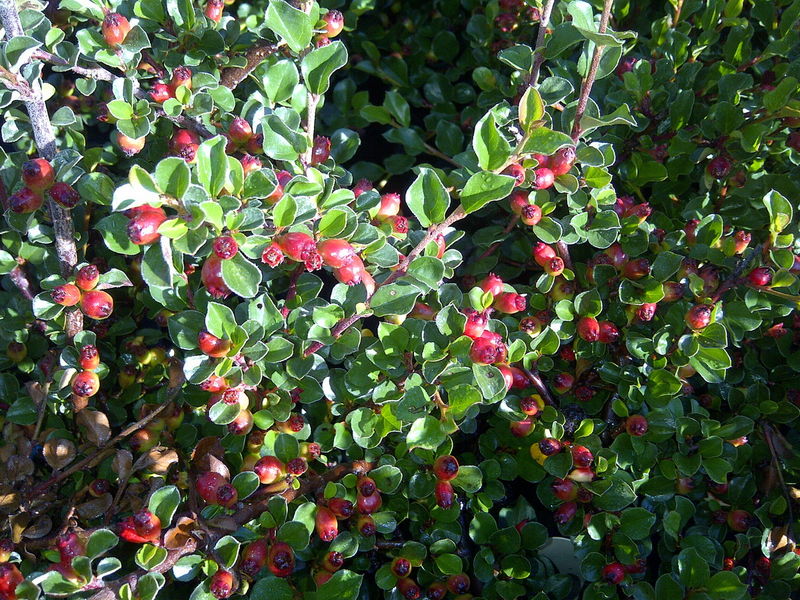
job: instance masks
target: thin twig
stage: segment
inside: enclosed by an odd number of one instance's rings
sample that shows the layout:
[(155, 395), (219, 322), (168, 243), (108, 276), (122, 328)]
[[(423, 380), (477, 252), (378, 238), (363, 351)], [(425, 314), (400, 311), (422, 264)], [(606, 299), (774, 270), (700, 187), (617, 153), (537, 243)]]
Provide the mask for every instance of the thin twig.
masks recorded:
[[(488, 248), (478, 257), (478, 261), (482, 260), (493, 254), (500, 246), (504, 242), (500, 241), (494, 243)], [(509, 222), (503, 230), (504, 238), (507, 236), (516, 225), (519, 220), (519, 215), (514, 215), (509, 221)]]
[(776, 470), (781, 488), (787, 502), (788, 522), (788, 531), (792, 540), (796, 540), (793, 529), (794, 518), (792, 506), (793, 500), (790, 494), (784, 478), (781, 465), (778, 459), (778, 455), (776, 451), (773, 436), (773, 431), (770, 425), (764, 423), (762, 426), (763, 433), (771, 454), (773, 464)]
[(564, 241), (560, 240), (556, 243), (556, 249), (558, 254), (563, 261), (566, 269), (573, 270), (573, 265), (570, 254), (568, 246)]
[[(47, 202), (55, 236), (55, 248), (62, 276), (70, 278), (77, 263), (77, 250), (75, 240), (75, 231), (70, 211), (62, 207), (50, 198)], [(41, 91), (41, 81), (35, 80), (33, 89), (34, 97), (25, 102), (36, 145), (41, 156), (50, 161), (57, 155), (57, 147), (54, 132)], [(14, 0), (0, 0), (0, 16), (7, 40), (23, 36), (24, 32)], [(66, 314), (66, 335), (70, 340), (83, 329), (83, 319), (81, 311), (71, 311)]]
[(155, 108), (154, 112), (157, 117), (166, 118), (180, 127), (186, 129), (193, 131), (203, 138), (208, 139), (212, 138), (215, 134), (207, 129), (203, 123), (199, 119), (184, 115), (177, 115), (175, 116), (167, 114), (162, 108)]
[(535, 57), (529, 81), (529, 86), (534, 87), (537, 85), (541, 67), (544, 61), (545, 42), (545, 38), (549, 24), (550, 18), (555, 0), (546, 0), (541, 13), (534, 53)]
[[(605, 46), (596, 44), (594, 52), (588, 73), (582, 84), (581, 90), (576, 110), (571, 137), (576, 144), (582, 132), (580, 123), (587, 106), (590, 93), (594, 83)], [(598, 29), (598, 32), (602, 34), (606, 32), (613, 4), (613, 0), (605, 0), (602, 14)]]
[(247, 51), (245, 55), (246, 63), (245, 67), (229, 67), (222, 70), (220, 81), (222, 85), (231, 89), (235, 88), (248, 77), (250, 73), (254, 70), (268, 57), (277, 51), (283, 44), (282, 42), (275, 44), (262, 40)]
[(67, 67), (67, 70), (86, 78), (103, 81), (111, 82), (121, 76), (119, 76), (101, 67), (82, 67), (77, 65), (73, 65), (64, 59), (49, 52), (39, 49), (32, 54), (32, 59), (42, 61), (58, 67)]
[(34, 299), (35, 294), (33, 285), (27, 273), (24, 268), (24, 263), (16, 266), (8, 273), (11, 280), (26, 300), (31, 301)]
[(554, 400), (549, 390), (539, 374), (538, 370), (523, 369), (523, 371), (548, 405), (554, 405)]
[(463, 166), (449, 156), (440, 151), (436, 148), (427, 142), (423, 142), (426, 153), (436, 157), (458, 168)]

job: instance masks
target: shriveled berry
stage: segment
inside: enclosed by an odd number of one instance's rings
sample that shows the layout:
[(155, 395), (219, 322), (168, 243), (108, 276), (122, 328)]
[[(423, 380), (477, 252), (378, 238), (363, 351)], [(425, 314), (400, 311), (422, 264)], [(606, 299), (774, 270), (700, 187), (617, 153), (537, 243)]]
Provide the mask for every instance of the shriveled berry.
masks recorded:
[(52, 200), (63, 207), (70, 209), (76, 207), (80, 200), (80, 193), (67, 183), (61, 182), (57, 182), (49, 189), (48, 193)]

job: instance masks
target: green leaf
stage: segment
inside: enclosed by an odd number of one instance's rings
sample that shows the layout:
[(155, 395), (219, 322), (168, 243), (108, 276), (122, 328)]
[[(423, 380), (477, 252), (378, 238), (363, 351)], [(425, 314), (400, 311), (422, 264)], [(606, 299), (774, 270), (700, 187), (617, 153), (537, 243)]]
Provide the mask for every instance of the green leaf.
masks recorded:
[(243, 298), (253, 298), (257, 293), (260, 282), (261, 284), (262, 274), (259, 268), (245, 258), (240, 251), (233, 258), (222, 261), (222, 276), (225, 283), (234, 293)]
[(539, 127), (530, 131), (522, 150), (525, 153), (535, 153), (549, 156), (562, 148), (574, 146), (574, 142), (567, 134), (550, 129), (546, 127)]
[(87, 543), (86, 550), (86, 555), (91, 559), (98, 557), (116, 546), (119, 540), (118, 536), (108, 529), (98, 529), (91, 534)]
[(789, 201), (781, 194), (774, 190), (772, 190), (764, 196), (763, 201), (768, 211), (770, 218), (770, 230), (774, 233), (779, 233), (785, 229), (792, 221), (793, 217), (793, 208)]
[(482, 171), (472, 175), (465, 185), (461, 195), (461, 204), (467, 214), (474, 212), (491, 202), (507, 197), (514, 188), (515, 181), (513, 177), (495, 174), (487, 171)]
[(348, 59), (348, 53), (343, 43), (338, 40), (328, 45), (313, 50), (304, 57), (301, 63), (301, 70), (307, 87), (311, 93), (321, 95), (328, 91), (331, 75), (346, 64)]
[(292, 587), (286, 579), (268, 575), (257, 580), (253, 586), (250, 595), (250, 600), (294, 600), (294, 591)]
[(434, 450), (440, 446), (445, 440), (447, 436), (443, 430), (441, 422), (430, 414), (417, 419), (412, 425), (405, 439), (409, 449), (418, 448), (429, 450)]
[(311, 41), (315, 19), (310, 15), (295, 8), (283, 0), (270, 0), (266, 13), (265, 24), (275, 33), (284, 40), (291, 50), (298, 53), (305, 49)]
[(171, 485), (157, 489), (151, 496), (148, 502), (148, 509), (160, 519), (163, 528), (168, 528), (177, 509), (181, 500), (180, 492), (176, 486)]
[(747, 596), (747, 585), (741, 581), (734, 571), (720, 571), (711, 577), (706, 586), (706, 590), (713, 600), (736, 600)]
[(519, 103), (519, 120), (521, 125), (525, 131), (530, 130), (534, 123), (542, 119), (545, 114), (545, 105), (542, 96), (538, 89), (528, 86)]
[(370, 306), (377, 317), (391, 315), (404, 315), (410, 312), (421, 293), (419, 288), (406, 282), (398, 282), (380, 287), (373, 296), (370, 301)]
[(647, 539), (650, 535), (651, 530), (656, 521), (656, 516), (646, 509), (637, 507), (624, 510), (621, 514), (620, 531), (633, 540), (640, 540)]
[[(339, 570), (328, 581), (318, 588), (316, 595), (316, 600), (356, 600), (359, 596), (363, 576), (348, 570)], [(272, 597), (268, 600), (275, 600)]]
[(405, 196), (406, 204), (422, 226), (426, 228), (443, 221), (450, 203), (450, 196), (435, 171), (429, 168), (421, 167), (415, 180), (408, 189)]
[(155, 176), (159, 189), (166, 194), (180, 200), (186, 191), (191, 181), (191, 172), (189, 167), (184, 160), (178, 157), (169, 157), (160, 161), (156, 167)]
[(232, 536), (226, 535), (219, 539), (215, 545), (214, 548), (216, 554), (221, 560), (221, 566), (229, 569), (233, 567), (238, 559), (240, 547), (240, 542)]
[(216, 197), (224, 187), (228, 177), (229, 168), (225, 150), (227, 142), (225, 136), (217, 136), (201, 143), (197, 152), (197, 175), (200, 183), (212, 197)]
[(483, 170), (493, 171), (503, 166), (511, 154), (511, 145), (500, 132), (495, 120), (494, 114), (490, 109), (476, 125), (472, 142), (473, 149), (478, 158), (478, 163)]

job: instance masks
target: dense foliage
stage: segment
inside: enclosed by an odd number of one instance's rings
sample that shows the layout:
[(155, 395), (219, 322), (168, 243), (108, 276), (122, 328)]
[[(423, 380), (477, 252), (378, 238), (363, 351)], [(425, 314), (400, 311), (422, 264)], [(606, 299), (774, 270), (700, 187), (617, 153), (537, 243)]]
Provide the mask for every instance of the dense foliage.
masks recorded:
[(3, 112), (0, 157), (0, 322), (0, 600), (69, 596), (95, 600), (210, 599), (242, 595), (257, 600), (604, 598), (723, 600), (791, 598), (799, 593), (800, 436), (799, 243), (794, 205), (800, 194), (800, 1), (454, 0), (253, 1), (129, 0), (0, 1), (0, 106)]

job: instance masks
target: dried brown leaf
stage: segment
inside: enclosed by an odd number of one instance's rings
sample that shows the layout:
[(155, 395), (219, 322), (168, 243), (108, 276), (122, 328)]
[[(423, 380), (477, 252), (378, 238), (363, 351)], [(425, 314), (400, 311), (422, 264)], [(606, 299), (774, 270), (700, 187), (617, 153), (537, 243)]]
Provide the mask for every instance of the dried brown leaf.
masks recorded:
[(88, 441), (98, 447), (102, 446), (111, 438), (111, 429), (107, 415), (101, 412), (87, 409), (78, 413), (77, 418), (78, 424), (85, 428)]

